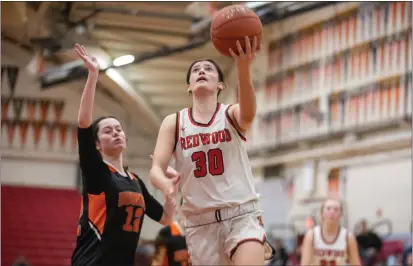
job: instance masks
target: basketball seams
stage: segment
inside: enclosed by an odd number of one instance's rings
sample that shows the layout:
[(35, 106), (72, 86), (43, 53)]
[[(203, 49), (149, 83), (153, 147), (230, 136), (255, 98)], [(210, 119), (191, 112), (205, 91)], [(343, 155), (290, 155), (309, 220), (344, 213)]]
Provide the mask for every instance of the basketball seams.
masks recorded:
[(251, 45), (253, 45), (253, 40), (256, 36), (258, 43), (262, 42), (263, 26), (261, 20), (251, 9), (247, 12), (233, 16), (228, 11), (230, 8), (238, 5), (234, 5), (220, 10), (213, 19), (210, 29), (210, 37), (214, 46), (221, 55), (232, 57), (229, 51), (230, 47), (235, 53), (237, 50), (236, 41), (240, 41), (241, 47), (245, 48), (245, 37), (248, 36), (251, 40)]
[(216, 28), (211, 27), (211, 34), (213, 34), (222, 27), (230, 22), (235, 22), (239, 20), (246, 19), (251, 19), (249, 18), (261, 20), (254, 14), (252, 14), (248, 16), (241, 16), (237, 18), (233, 18), (229, 19), (224, 23), (223, 23)]

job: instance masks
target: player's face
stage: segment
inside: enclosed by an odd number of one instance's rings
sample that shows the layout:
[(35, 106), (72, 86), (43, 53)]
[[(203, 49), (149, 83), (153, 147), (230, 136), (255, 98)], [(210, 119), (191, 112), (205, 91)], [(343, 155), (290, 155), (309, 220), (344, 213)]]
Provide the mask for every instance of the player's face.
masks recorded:
[(329, 200), (324, 203), (324, 205), (322, 214), (323, 220), (323, 221), (334, 222), (332, 223), (338, 222), (340, 221), (341, 215), (342, 214), (341, 205), (338, 201), (333, 200)]
[(219, 77), (218, 72), (215, 66), (211, 62), (205, 61), (196, 62), (192, 67), (190, 75), (190, 84), (189, 88), (192, 93), (206, 92), (210, 92), (217, 93), (217, 88), (222, 89), (219, 81)]
[(98, 140), (97, 144), (97, 148), (104, 153), (111, 156), (116, 156), (120, 154), (126, 147), (125, 134), (121, 125), (117, 119), (113, 118), (106, 118), (99, 122)]

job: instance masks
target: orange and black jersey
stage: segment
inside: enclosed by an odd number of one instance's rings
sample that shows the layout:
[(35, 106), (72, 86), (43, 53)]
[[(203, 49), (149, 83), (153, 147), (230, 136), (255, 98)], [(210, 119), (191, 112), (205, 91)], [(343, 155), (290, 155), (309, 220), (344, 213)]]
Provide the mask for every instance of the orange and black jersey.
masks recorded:
[(156, 259), (160, 262), (162, 266), (187, 266), (189, 257), (186, 243), (184, 235), (181, 233), (180, 229), (175, 222), (161, 229), (156, 240)]
[(130, 173), (124, 176), (111, 166), (104, 162), (100, 154), (96, 149), (92, 128), (78, 128), (79, 157), (83, 184), (81, 213), (78, 228), (77, 244), (72, 256), (72, 266), (79, 266), (133, 266), (135, 254), (145, 213), (154, 221), (159, 221), (163, 213), (163, 206), (150, 195), (141, 179), (135, 175)]

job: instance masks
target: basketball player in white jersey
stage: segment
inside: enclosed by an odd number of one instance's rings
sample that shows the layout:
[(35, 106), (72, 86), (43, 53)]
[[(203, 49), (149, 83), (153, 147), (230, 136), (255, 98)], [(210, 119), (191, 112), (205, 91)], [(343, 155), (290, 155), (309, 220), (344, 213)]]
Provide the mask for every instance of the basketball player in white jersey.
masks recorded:
[(321, 217), (322, 219), (321, 226), (316, 226), (307, 232), (303, 242), (302, 251), (301, 266), (313, 265), (322, 266), (339, 266), (344, 265), (361, 266), (356, 239), (353, 234), (348, 231), (340, 225), (340, 221), (343, 211), (341, 202), (333, 199), (329, 199), (322, 204), (321, 211)]
[(212, 60), (200, 60), (193, 63), (187, 73), (188, 92), (192, 95), (193, 105), (174, 114), (167, 116), (160, 127), (150, 177), (155, 187), (168, 194), (174, 192), (173, 184), (165, 175), (171, 155), (175, 156), (176, 168), (180, 175), (183, 201), (182, 210), (185, 217), (185, 232), (190, 258), (193, 265), (264, 265), (264, 252), (265, 232), (260, 218), (262, 213), (252, 178), (252, 174), (245, 146), (245, 133), (249, 128), (254, 118), (256, 110), (256, 99), (251, 74), (251, 64), (258, 49), (257, 41), (254, 37), (252, 48), (247, 37), (245, 53), (238, 42), (238, 55), (231, 51), (235, 60), (238, 76), (239, 103), (234, 105), (219, 104), (217, 95), (224, 89), (224, 77), (218, 65)]

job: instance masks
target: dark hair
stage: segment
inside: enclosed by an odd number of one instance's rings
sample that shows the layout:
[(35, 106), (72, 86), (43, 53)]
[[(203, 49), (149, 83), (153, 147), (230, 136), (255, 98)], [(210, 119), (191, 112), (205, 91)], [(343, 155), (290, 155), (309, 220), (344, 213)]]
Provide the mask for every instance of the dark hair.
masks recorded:
[[(214, 60), (210, 59), (202, 59), (198, 60), (195, 60), (190, 66), (187, 72), (186, 79), (187, 84), (189, 85), (190, 76), (192, 68), (195, 64), (202, 61), (206, 61), (212, 63), (215, 67), (217, 70), (218, 74), (219, 82), (223, 82), (224, 84), (224, 75), (221, 69), (217, 63)], [(218, 97), (221, 91), (221, 90), (218, 91)]]
[(113, 116), (102, 116), (98, 118), (94, 121), (93, 122), (91, 126), (92, 126), (93, 131), (93, 135), (94, 141), (98, 141), (98, 135), (99, 127), (99, 123), (103, 120), (109, 118), (113, 118), (117, 120), (117, 118)]
[[(120, 121), (114, 116), (102, 116), (93, 121), (92, 126), (91, 124), (93, 131), (93, 138), (95, 142), (99, 140), (98, 139), (99, 123), (103, 120), (109, 118), (113, 118), (119, 121), (120, 124)], [(128, 166), (127, 165), (123, 165), (124, 170), (126, 171), (128, 170)]]

